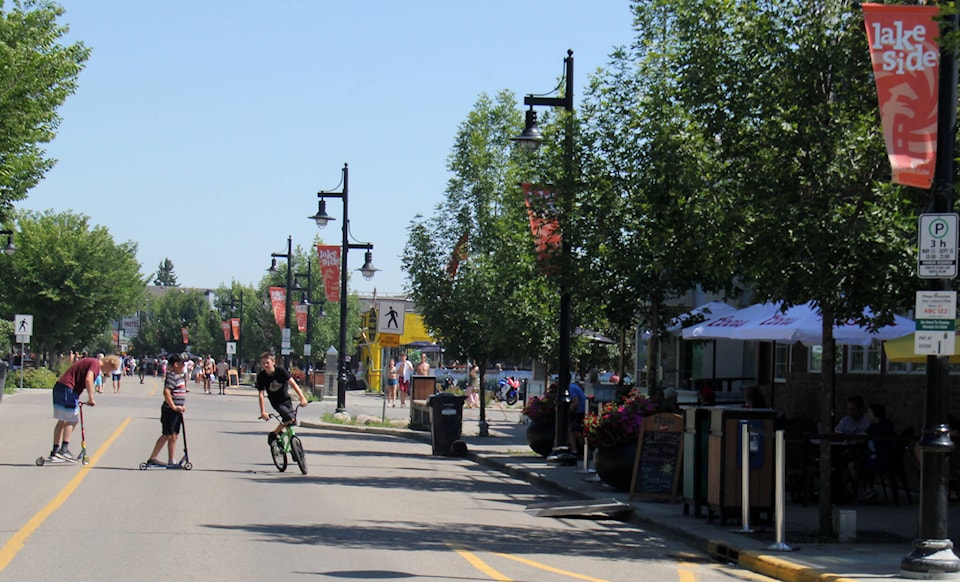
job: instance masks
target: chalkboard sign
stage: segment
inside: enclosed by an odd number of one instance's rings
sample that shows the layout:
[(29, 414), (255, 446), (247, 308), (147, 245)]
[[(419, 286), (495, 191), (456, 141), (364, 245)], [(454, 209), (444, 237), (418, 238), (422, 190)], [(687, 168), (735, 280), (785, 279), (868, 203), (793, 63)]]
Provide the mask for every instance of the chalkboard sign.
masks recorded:
[(644, 421), (639, 440), (639, 444), (633, 468), (633, 474), (629, 493), (631, 499), (635, 492), (647, 496), (673, 499), (677, 497), (682, 453), (683, 421), (681, 414), (660, 413), (647, 417)]

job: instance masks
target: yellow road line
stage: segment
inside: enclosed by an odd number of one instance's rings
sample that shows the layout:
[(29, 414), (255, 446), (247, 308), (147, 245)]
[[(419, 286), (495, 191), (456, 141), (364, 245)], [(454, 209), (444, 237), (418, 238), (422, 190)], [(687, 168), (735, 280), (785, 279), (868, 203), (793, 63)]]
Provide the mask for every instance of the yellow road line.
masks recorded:
[(678, 572), (679, 582), (696, 582), (697, 578), (695, 573), (690, 570), (685, 568), (688, 564), (681, 562), (678, 566)]
[(511, 582), (511, 579), (502, 574), (478, 558), (476, 555), (462, 547), (448, 543), (447, 545), (462, 557), (475, 568), (494, 580), (500, 582)]
[(90, 469), (94, 467), (100, 458), (125, 429), (131, 420), (128, 416), (92, 457), (89, 464), (81, 467), (79, 471), (63, 489), (43, 508), (37, 513), (0, 548), (0, 573), (4, 570), (16, 555), (24, 546), (27, 540), (44, 522), (47, 518), (60, 508), (86, 477)]
[(504, 558), (516, 561), (535, 568), (573, 578), (583, 580), (590, 582), (607, 582), (606, 580), (576, 573), (548, 566), (544, 564), (520, 557), (502, 553), (495, 553), (494, 555)]

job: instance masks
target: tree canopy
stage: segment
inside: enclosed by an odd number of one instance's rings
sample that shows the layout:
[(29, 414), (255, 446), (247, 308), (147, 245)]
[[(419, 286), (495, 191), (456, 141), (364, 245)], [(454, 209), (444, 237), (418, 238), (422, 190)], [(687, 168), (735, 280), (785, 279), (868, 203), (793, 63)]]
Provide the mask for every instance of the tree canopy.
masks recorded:
[(5, 291), (0, 297), (0, 319), (13, 319), (14, 313), (25, 313), (34, 315), (34, 345), (52, 352), (65, 352), (71, 349), (83, 350), (110, 327), (110, 322), (137, 311), (143, 300), (144, 281), (139, 273), (140, 266), (136, 259), (137, 246), (134, 242), (116, 243), (105, 227), (90, 225), (88, 217), (68, 212), (61, 213), (45, 212), (20, 212), (17, 219), (19, 248), (15, 254), (1, 258), (4, 266), (0, 271), (0, 285)]
[(65, 46), (60, 42), (69, 29), (56, 21), (65, 11), (55, 3), (44, 0), (17, 0), (10, 2), (0, 1), (0, 222), (6, 222), (10, 217), (13, 202), (24, 199), (28, 193), (54, 165), (55, 160), (48, 158), (42, 144), (51, 142), (61, 121), (57, 111), (69, 95), (76, 91), (78, 77), (89, 55), (89, 49), (79, 42)]

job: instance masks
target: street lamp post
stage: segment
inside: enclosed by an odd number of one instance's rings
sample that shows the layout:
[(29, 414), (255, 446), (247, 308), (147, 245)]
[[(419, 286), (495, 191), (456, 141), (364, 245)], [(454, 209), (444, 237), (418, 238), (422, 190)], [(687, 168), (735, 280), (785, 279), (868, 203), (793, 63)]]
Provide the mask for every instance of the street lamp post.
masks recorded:
[(557, 464), (572, 465), (577, 461), (576, 455), (570, 452), (568, 442), (570, 415), (569, 407), (571, 322), (571, 298), (569, 284), (570, 231), (565, 233), (561, 223), (568, 215), (573, 194), (573, 120), (574, 70), (573, 50), (568, 50), (564, 63), (565, 67), (564, 76), (565, 84), (563, 97), (524, 96), (524, 105), (528, 106), (523, 133), (513, 139), (526, 149), (532, 150), (538, 147), (543, 138), (537, 125), (537, 116), (533, 106), (561, 107), (569, 113), (564, 139), (564, 171), (559, 190), (556, 194), (559, 210), (558, 222), (560, 226), (561, 240), (560, 272), (559, 353), (558, 372), (559, 380), (554, 448), (546, 461)]
[[(920, 505), (918, 529), (912, 552), (901, 559), (901, 575), (908, 578), (923, 579), (956, 579), (960, 570), (960, 563), (948, 534), (948, 486), (950, 455), (955, 446), (950, 437), (946, 406), (949, 371), (949, 357), (927, 356), (927, 380), (925, 400), (924, 426), (918, 445), (921, 455)], [(957, 108), (958, 78), (957, 50), (955, 44), (947, 43), (940, 47), (940, 74), (938, 104), (936, 163), (931, 193), (934, 213), (953, 213)], [(941, 35), (945, 37), (956, 32), (960, 24), (960, 16), (953, 12), (941, 23)], [(933, 289), (940, 291), (950, 291), (953, 287), (951, 279), (938, 279), (933, 282)]]
[[(312, 315), (311, 306), (315, 304), (312, 299), (312, 260), (308, 257), (308, 268), (306, 274), (295, 274), (294, 276), (296, 289), (302, 292), (304, 297), (303, 302), (306, 307), (306, 340), (304, 346), (303, 353), (306, 363), (307, 384), (312, 392), (314, 388), (312, 369)], [(305, 290), (300, 284), (298, 279), (305, 276), (307, 283)], [(321, 318), (324, 312), (321, 309)]]
[(282, 331), (281, 352), (287, 352), (284, 354), (284, 366), (289, 372), (290, 366), (290, 346), (291, 336), (290, 327), (292, 302), (291, 301), (292, 280), (293, 272), (292, 237), (288, 236), (287, 253), (271, 253), (272, 263), (269, 272), (274, 273), (277, 271), (276, 262), (277, 257), (287, 260), (285, 295), (285, 325)]
[[(235, 299), (231, 292), (230, 300), (228, 304), (230, 309), (231, 315), (235, 312), (239, 311), (239, 318), (236, 343), (236, 364), (238, 375), (242, 373), (242, 346), (243, 298), (243, 289), (239, 290), (239, 304)], [(230, 332), (233, 333), (231, 321)]]
[(12, 236), (13, 238), (13, 230), (0, 230), (0, 235), (7, 235), (7, 240), (6, 244), (3, 249), (3, 253), (8, 255), (12, 255), (16, 252), (17, 248), (13, 243)]
[(347, 323), (347, 280), (348, 250), (353, 249), (365, 249), (365, 262), (359, 270), (365, 279), (371, 279), (377, 270), (372, 264), (372, 253), (373, 245), (369, 243), (362, 243), (354, 244), (349, 242), (348, 187), (349, 179), (348, 164), (345, 163), (342, 170), (342, 192), (321, 191), (317, 193), (319, 199), (318, 212), (309, 218), (315, 221), (319, 228), (325, 227), (328, 222), (335, 219), (326, 214), (326, 198), (340, 198), (342, 202), (342, 229), (340, 279), (340, 322), (338, 348), (338, 384), (336, 413), (346, 414), (346, 390), (348, 375), (348, 369), (346, 361)]

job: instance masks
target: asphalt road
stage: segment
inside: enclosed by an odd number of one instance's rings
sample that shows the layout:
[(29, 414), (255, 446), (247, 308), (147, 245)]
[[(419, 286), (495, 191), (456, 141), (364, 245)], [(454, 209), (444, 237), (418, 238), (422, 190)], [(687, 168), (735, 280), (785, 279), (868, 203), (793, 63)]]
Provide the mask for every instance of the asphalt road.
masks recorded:
[[(207, 395), (192, 383), (185, 414), (192, 470), (140, 469), (159, 433), (160, 379), (124, 378), (120, 394), (99, 394), (94, 408), (85, 408), (86, 435), (91, 465), (35, 466), (35, 459), (49, 451), (53, 425), (49, 391), (27, 391), (3, 397), (0, 413), (0, 580), (128, 580), (132, 579), (233, 580), (299, 579), (360, 580), (681, 580), (761, 579), (756, 575), (718, 564), (678, 543), (620, 521), (532, 517), (523, 510), (530, 504), (556, 500), (551, 494), (465, 459), (431, 457), (429, 446), (407, 439), (301, 428), (299, 432), (308, 456), (309, 475), (301, 475), (294, 464), (282, 474), (272, 464), (265, 437), (269, 424), (256, 419), (258, 408), (255, 393), (250, 388), (232, 389), (227, 396)], [(316, 402), (303, 412), (319, 416), (321, 407)], [(79, 429), (70, 448), (80, 450)]]

